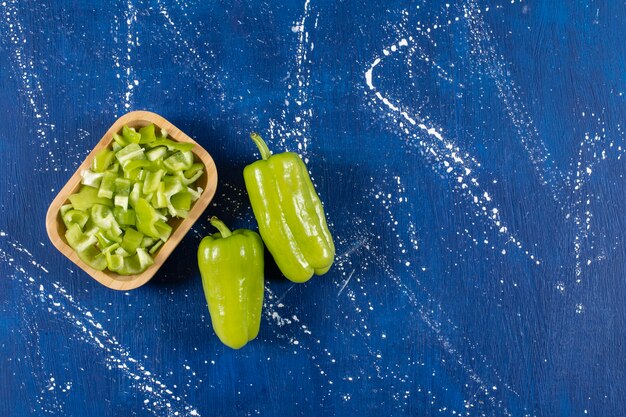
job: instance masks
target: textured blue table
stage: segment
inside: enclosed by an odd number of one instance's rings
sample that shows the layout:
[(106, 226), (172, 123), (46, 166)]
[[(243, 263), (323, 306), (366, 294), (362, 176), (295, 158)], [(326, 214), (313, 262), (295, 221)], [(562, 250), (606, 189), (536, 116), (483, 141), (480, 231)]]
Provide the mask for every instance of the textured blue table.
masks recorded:
[[(625, 178), (626, 5), (617, 1), (509, 1), (391, 2), (313, 0), (281, 2), (129, 0), (97, 3), (9, 1), (0, 2), (0, 300), (0, 415), (5, 416), (141, 416), (452, 415), (626, 416), (626, 382)], [(84, 274), (52, 247), (45, 234), (44, 219), (47, 205), (116, 117), (136, 108), (161, 113), (204, 146), (216, 160), (220, 181), (216, 197), (205, 214), (218, 214), (234, 227), (256, 227), (243, 189), (242, 168), (257, 157), (247, 132), (258, 130), (269, 139), (273, 150), (296, 150), (306, 158), (329, 217), (339, 253), (330, 274), (293, 286), (271, 264), (267, 270), (266, 302), (260, 337), (239, 352), (223, 347), (212, 332), (194, 255), (201, 236), (211, 231), (205, 218), (197, 223), (150, 284), (128, 293), (109, 291)]]

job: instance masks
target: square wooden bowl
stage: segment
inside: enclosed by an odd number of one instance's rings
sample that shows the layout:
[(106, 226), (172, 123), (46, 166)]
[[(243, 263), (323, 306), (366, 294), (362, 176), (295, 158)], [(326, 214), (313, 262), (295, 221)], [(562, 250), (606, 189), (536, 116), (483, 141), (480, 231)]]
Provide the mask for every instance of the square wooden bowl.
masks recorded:
[[(108, 130), (51, 203), (46, 216), (46, 227), (48, 235), (51, 241), (58, 250), (93, 278), (105, 286), (117, 290), (128, 290), (136, 288), (146, 283), (151, 279), (166, 260), (194, 223), (202, 214), (214, 196), (217, 185), (217, 173), (215, 164), (209, 153), (192, 139), (164, 118), (154, 113), (146, 111), (135, 111), (126, 114), (119, 118)], [(93, 159), (98, 151), (111, 145), (114, 133), (119, 133), (124, 125), (135, 128), (139, 128), (153, 123), (157, 129), (166, 130), (170, 139), (180, 142), (189, 142), (195, 145), (192, 150), (196, 160), (204, 164), (204, 173), (196, 182), (194, 186), (203, 188), (200, 198), (194, 202), (187, 218), (183, 219), (173, 218), (168, 223), (173, 229), (171, 236), (157, 252), (153, 264), (141, 274), (125, 276), (119, 275), (106, 269), (102, 271), (95, 270), (81, 260), (75, 252), (67, 243), (65, 236), (66, 228), (59, 213), (60, 207), (65, 204), (69, 203), (68, 197), (77, 192), (81, 184), (81, 172), (91, 167)]]

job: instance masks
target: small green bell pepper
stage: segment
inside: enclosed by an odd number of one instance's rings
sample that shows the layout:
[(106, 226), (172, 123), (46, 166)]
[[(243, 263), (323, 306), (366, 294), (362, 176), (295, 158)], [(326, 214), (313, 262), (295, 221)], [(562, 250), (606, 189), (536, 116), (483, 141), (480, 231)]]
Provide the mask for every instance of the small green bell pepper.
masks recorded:
[(272, 156), (266, 144), (259, 135), (253, 133), (251, 137), (260, 151), (262, 159), (244, 167), (244, 180), (254, 214), (259, 225), (259, 230), (264, 242), (282, 273), (291, 281), (300, 283), (308, 281), (313, 274), (322, 275), (330, 269), (334, 259), (335, 249), (332, 237), (328, 228), (322, 204), (309, 176), (306, 165), (297, 154), (289, 152), (278, 154)]
[(224, 344), (234, 349), (239, 349), (258, 335), (260, 324), (264, 292), (264, 266), (263, 243), (260, 236), (255, 232), (244, 229), (230, 231), (223, 222), (213, 216), (211, 223), (219, 232), (203, 238), (198, 249), (198, 263), (214, 331)]

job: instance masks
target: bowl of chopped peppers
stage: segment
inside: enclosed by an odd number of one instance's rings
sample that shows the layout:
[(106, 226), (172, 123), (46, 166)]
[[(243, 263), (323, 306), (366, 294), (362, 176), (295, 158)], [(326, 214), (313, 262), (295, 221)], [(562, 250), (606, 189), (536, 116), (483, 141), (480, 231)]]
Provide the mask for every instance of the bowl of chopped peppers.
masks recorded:
[(217, 171), (213, 160), (206, 150), (163, 117), (147, 111), (134, 111), (120, 117), (108, 130), (51, 203), (46, 218), (46, 228), (51, 241), (59, 251), (101, 284), (116, 290), (129, 290), (139, 287), (151, 279), (206, 208), (214, 196), (217, 185)]

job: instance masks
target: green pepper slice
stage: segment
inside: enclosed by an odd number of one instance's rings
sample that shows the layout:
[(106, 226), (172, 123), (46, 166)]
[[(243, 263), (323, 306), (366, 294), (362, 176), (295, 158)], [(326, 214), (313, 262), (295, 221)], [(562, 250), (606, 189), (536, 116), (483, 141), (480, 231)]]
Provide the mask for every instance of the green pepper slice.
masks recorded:
[(134, 129), (135, 128), (130, 128), (126, 125), (124, 125), (122, 129), (122, 135), (123, 137), (128, 143), (137, 144), (140, 142), (141, 138), (141, 134)]
[(156, 138), (155, 133), (155, 128), (154, 124), (150, 124), (139, 129), (140, 138), (139, 143), (142, 144), (146, 144), (152, 142), (157, 139)]
[(92, 163), (92, 167), (93, 171), (97, 173), (101, 173), (107, 170), (107, 168), (111, 165), (115, 158), (115, 153), (109, 149), (105, 148), (97, 152), (94, 158)]
[(99, 197), (97, 188), (86, 186), (82, 186), (79, 192), (68, 197), (73, 207), (78, 210), (85, 211), (89, 210), (94, 204), (99, 204), (112, 207), (113, 203), (111, 199)]

